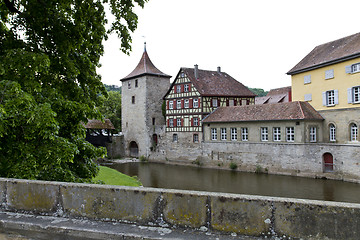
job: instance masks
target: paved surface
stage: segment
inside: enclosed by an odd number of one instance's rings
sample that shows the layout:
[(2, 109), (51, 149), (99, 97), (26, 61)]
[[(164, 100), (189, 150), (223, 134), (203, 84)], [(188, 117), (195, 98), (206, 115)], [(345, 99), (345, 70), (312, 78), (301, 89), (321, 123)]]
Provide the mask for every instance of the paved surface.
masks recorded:
[(63, 218), (62, 217), (42, 216), (38, 216), (0, 211), (0, 240), (40, 240), (44, 239), (49, 240), (71, 240), (100, 239), (108, 240), (111, 239), (197, 239), (201, 240), (204, 239), (226, 239), (241, 239), (246, 240), (265, 239), (245, 236), (239, 236), (235, 234), (230, 234), (226, 235), (218, 232), (213, 232), (203, 227), (199, 229), (176, 229), (164, 227), (141, 226), (132, 224), (113, 222), (109, 222)]

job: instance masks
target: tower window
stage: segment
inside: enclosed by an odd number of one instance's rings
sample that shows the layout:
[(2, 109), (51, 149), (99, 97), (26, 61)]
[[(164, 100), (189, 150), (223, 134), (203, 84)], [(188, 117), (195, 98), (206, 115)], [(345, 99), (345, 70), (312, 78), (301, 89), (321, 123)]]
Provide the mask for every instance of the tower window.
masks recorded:
[(136, 78), (135, 83), (135, 88), (139, 87), (138, 86), (138, 80)]
[(135, 96), (132, 96), (132, 104), (135, 104)]
[(155, 118), (152, 118), (152, 125), (155, 125), (156, 121)]

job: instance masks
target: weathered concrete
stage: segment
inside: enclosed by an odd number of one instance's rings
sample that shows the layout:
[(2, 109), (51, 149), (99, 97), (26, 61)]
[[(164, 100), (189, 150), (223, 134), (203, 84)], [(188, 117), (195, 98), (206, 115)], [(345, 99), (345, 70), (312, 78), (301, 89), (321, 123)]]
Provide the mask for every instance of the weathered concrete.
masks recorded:
[[(228, 233), (244, 234), (254, 236), (269, 236), (312, 239), (357, 239), (360, 234), (360, 204), (343, 203), (293, 199), (232, 194), (160, 189), (136, 187), (124, 187), (68, 183), (6, 179), (0, 179), (1, 208), (7, 211), (66, 217), (115, 222), (129, 222), (160, 227), (166, 226), (172, 229), (177, 226), (187, 229), (208, 229)], [(4, 227), (0, 223), (0, 229)]]
[(106, 143), (107, 155), (108, 158), (113, 159), (121, 158), (125, 156), (125, 155), (124, 136), (122, 135), (118, 136), (113, 136), (111, 137), (112, 141), (111, 143)]

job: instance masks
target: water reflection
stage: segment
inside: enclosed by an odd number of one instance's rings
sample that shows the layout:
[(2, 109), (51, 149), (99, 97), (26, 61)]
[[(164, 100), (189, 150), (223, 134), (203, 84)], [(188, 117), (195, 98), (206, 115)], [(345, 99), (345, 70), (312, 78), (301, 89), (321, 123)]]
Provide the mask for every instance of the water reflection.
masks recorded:
[(196, 167), (178, 166), (155, 163), (125, 163), (121, 164), (112, 164), (111, 167), (125, 174), (132, 176), (138, 176), (145, 187), (165, 188), (176, 189), (193, 190), (219, 192), (235, 193), (257, 195), (285, 197), (322, 200), (346, 202), (360, 203), (360, 184), (350, 183), (340, 181), (283, 176), (263, 174), (247, 173), (213, 169), (204, 169)]

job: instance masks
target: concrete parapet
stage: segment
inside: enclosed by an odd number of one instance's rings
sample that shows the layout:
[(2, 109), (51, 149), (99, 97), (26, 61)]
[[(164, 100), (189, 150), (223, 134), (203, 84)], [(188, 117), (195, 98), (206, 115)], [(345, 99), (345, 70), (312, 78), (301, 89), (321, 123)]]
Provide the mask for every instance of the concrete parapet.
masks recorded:
[(239, 234), (255, 236), (272, 236), (292, 238), (319, 239), (357, 239), (360, 234), (360, 204), (343, 203), (282, 198), (220, 193), (134, 187), (125, 187), (53, 182), (7, 179), (0, 179), (0, 205), (3, 210), (17, 212), (25, 212), (43, 215), (50, 215), (62, 217), (83, 218), (111, 221), (130, 222), (155, 226), (177, 226), (189, 228), (201, 228), (224, 232), (234, 232)]

